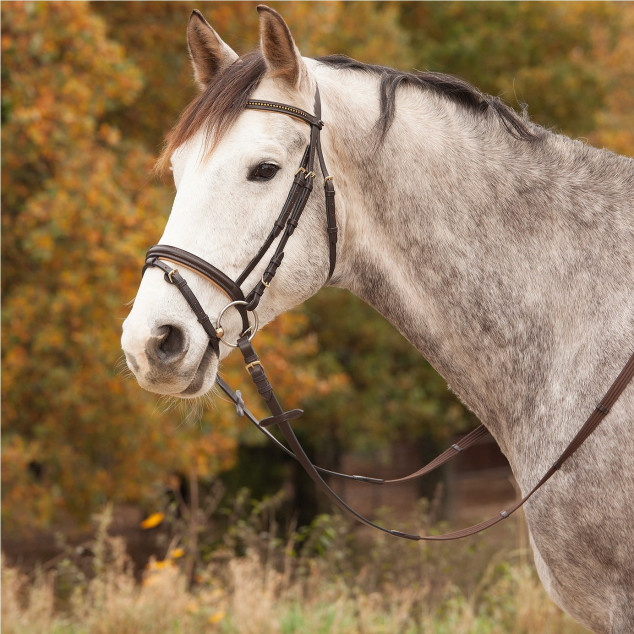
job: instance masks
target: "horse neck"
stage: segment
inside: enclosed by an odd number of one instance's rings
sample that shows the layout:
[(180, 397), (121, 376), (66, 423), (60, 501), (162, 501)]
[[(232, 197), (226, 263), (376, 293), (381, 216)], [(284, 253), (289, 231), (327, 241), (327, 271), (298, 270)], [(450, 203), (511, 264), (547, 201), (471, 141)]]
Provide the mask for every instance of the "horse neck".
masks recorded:
[[(491, 430), (520, 478), (525, 455), (550, 457), (546, 442), (557, 448), (583, 420), (588, 407), (600, 397), (631, 352), (634, 323), (633, 279), (634, 219), (632, 212), (634, 162), (543, 131), (541, 140), (516, 140), (493, 115), (470, 114), (448, 101), (408, 88), (400, 88), (394, 124), (378, 150), (373, 126), (378, 114), (377, 85), (358, 71), (335, 83), (324, 77), (328, 126), (336, 132), (325, 142), (345, 220), (335, 283), (353, 292), (382, 313), (430, 361), (458, 395)], [(545, 441), (539, 431), (548, 429)]]

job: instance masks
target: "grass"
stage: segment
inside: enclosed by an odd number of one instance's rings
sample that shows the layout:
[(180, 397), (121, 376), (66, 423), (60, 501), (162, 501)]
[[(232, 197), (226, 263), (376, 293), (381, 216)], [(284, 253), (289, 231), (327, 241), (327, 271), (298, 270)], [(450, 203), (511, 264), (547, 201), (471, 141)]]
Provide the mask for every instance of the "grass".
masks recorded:
[[(347, 522), (338, 517), (320, 516), (310, 528), (292, 532), (283, 540), (271, 519), (265, 520), (261, 507), (255, 507), (250, 515), (237, 522), (194, 568), (195, 581), (188, 581), (192, 569), (173, 539), (164, 560), (148, 562), (141, 581), (137, 580), (121, 540), (107, 535), (108, 513), (100, 518), (92, 550), (94, 557), (85, 571), (70, 557), (58, 562), (54, 569), (27, 575), (11, 567), (2, 566), (2, 631), (6, 634), (157, 634), (221, 633), (226, 634), (574, 634), (585, 632), (551, 602), (543, 590), (525, 552), (499, 548), (500, 541), (508, 542), (508, 535), (490, 541), (432, 544), (413, 543), (383, 535), (353, 535)], [(262, 530), (264, 520), (269, 530)]]

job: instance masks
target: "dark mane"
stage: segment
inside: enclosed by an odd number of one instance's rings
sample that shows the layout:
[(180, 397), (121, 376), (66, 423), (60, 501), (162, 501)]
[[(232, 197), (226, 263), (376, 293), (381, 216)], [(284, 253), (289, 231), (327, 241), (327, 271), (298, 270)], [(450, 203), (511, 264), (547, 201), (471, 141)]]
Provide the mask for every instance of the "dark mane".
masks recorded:
[(343, 55), (329, 55), (316, 60), (333, 68), (365, 72), (380, 76), (380, 118), (377, 124), (382, 141), (388, 131), (395, 116), (397, 88), (402, 84), (414, 86), (441, 95), (474, 112), (493, 111), (500, 119), (511, 135), (519, 139), (526, 140), (534, 139), (539, 135), (528, 125), (526, 116), (521, 116), (498, 98), (484, 94), (468, 82), (452, 75), (434, 72), (423, 72), (409, 73), (382, 66), (362, 63)]
[[(207, 144), (217, 140), (233, 125), (245, 107), (246, 103), (266, 72), (266, 66), (261, 51), (255, 50), (241, 57), (231, 65), (220, 72), (218, 79), (201, 92), (184, 110), (175, 126), (167, 137), (165, 145), (156, 165), (159, 170), (166, 168), (173, 152), (181, 145), (193, 137), (200, 129), (204, 129)], [(377, 126), (382, 142), (395, 117), (397, 88), (402, 84), (412, 85), (445, 97), (472, 111), (481, 113), (492, 111), (498, 116), (511, 134), (518, 139), (529, 140), (538, 136), (523, 117), (518, 114), (498, 98), (483, 94), (468, 82), (447, 74), (431, 72), (408, 73), (386, 67), (361, 63), (341, 54), (316, 58), (322, 63), (333, 68), (371, 73), (380, 77), (380, 116)]]

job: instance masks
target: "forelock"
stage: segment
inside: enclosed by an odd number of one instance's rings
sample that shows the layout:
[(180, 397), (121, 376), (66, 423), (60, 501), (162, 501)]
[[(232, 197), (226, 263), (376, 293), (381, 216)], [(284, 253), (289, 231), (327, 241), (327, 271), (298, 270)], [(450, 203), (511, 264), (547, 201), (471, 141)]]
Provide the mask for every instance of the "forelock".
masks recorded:
[(167, 135), (163, 150), (157, 162), (157, 171), (162, 172), (169, 166), (170, 158), (176, 149), (193, 137), (199, 130), (203, 130), (206, 149), (211, 149), (233, 125), (244, 109), (247, 101), (259, 84), (266, 71), (265, 61), (260, 50), (255, 50), (239, 58), (232, 64), (222, 70), (215, 81), (211, 83), (185, 108), (171, 132)]

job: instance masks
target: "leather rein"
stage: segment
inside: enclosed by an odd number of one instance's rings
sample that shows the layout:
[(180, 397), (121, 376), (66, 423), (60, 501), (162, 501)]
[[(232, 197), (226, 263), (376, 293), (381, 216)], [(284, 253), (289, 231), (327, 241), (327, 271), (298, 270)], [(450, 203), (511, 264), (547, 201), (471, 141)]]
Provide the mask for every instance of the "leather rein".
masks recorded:
[[(315, 92), (315, 115), (286, 104), (261, 100), (248, 100), (244, 108), (284, 114), (310, 124), (310, 139), (284, 205), (268, 236), (257, 253), (235, 281), (210, 263), (182, 249), (166, 245), (155, 245), (148, 251), (143, 272), (149, 267), (156, 267), (163, 271), (165, 280), (177, 288), (190, 306), (209, 338), (209, 344), (218, 355), (220, 342), (239, 348), (250, 376), (272, 415), (259, 421), (245, 405), (239, 390), (234, 392), (218, 375), (215, 382), (234, 403), (239, 416), (244, 416), (283, 451), (298, 461), (318, 487), (337, 507), (363, 524), (394, 536), (410, 540), (442, 541), (463, 538), (484, 530), (506, 519), (518, 509), (561, 468), (598, 426), (634, 376), (634, 354), (570, 443), (551, 467), (530, 491), (521, 500), (487, 520), (469, 527), (441, 535), (422, 536), (385, 528), (368, 519), (353, 509), (325, 482), (321, 475), (379, 485), (386, 485), (405, 482), (424, 476), (476, 443), (489, 433), (483, 424), (452, 445), (436, 458), (417, 471), (401, 478), (390, 480), (335, 472), (314, 465), (305, 453), (289, 422), (300, 417), (304, 411), (296, 409), (286, 411), (279, 402), (251, 342), (258, 328), (256, 309), (263, 294), (270, 285), (284, 257), (284, 247), (297, 226), (313, 188), (315, 157), (318, 161), (323, 178), (330, 263), (327, 280), (331, 279), (336, 263), (337, 229), (334, 198), (335, 192), (333, 180), (327, 171), (321, 145), (320, 132), (323, 127), (319, 90)], [(172, 263), (181, 265), (203, 276), (225, 293), (231, 301), (221, 310), (214, 324), (204, 310), (186, 281)], [(222, 316), (231, 306), (238, 310), (242, 320), (242, 332), (235, 344), (226, 341), (221, 323)], [(245, 297), (241, 286), (280, 234), (282, 235), (260, 280)], [(276, 424), (289, 447), (281, 443), (267, 428)], [(253, 323), (249, 323), (249, 312), (253, 317)]]

